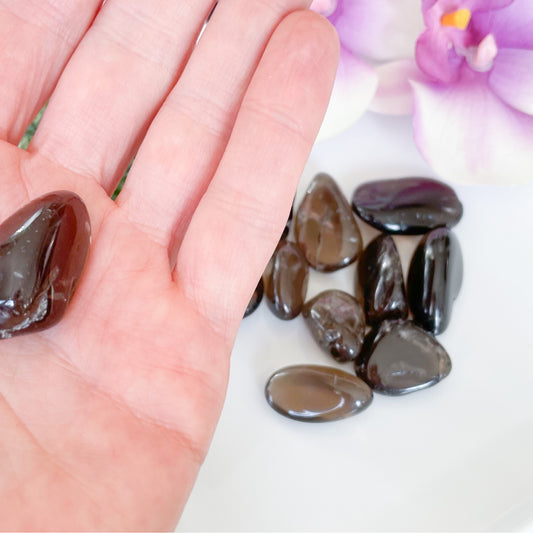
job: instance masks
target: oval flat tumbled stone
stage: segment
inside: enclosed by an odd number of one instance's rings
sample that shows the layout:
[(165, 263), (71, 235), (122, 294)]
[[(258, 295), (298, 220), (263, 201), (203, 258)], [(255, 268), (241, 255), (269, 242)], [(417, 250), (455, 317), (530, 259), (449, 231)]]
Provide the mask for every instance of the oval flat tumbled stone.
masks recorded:
[(422, 234), (437, 227), (452, 227), (461, 219), (463, 211), (462, 205), (453, 189), (447, 185), (437, 180), (426, 178), (400, 178), (367, 182), (361, 185), (355, 190), (352, 200), (352, 206), (355, 211), (364, 221), (382, 231), (397, 234)]
[(349, 294), (339, 290), (328, 290), (319, 294), (304, 305), (302, 313), (308, 326), (319, 345), (339, 362), (354, 360), (362, 346), (365, 334), (365, 320), (363, 308), (359, 302)]
[(265, 270), (263, 278), (264, 282), (264, 292), (269, 306), (273, 313), (281, 319), (288, 320), (295, 318), (300, 312), (304, 303), (307, 291), (309, 270), (308, 265), (302, 252), (297, 245), (289, 241), (282, 240), (278, 245)]
[(6, 338), (18, 334), (46, 329), (57, 323), (64, 314), (80, 278), (88, 256), (90, 241), (90, 227), (88, 211), (82, 201), (75, 193), (60, 191), (36, 199), (20, 209), (0, 225), (0, 338)]
[(323, 173), (317, 175), (311, 183), (296, 213), (294, 224), (296, 240), (310, 265), (318, 271), (334, 271), (353, 263), (361, 252), (362, 242), (360, 231), (350, 206), (344, 195), (335, 182), (329, 175)]
[(395, 243), (390, 235), (381, 234), (367, 245), (359, 260), (357, 272), (358, 282), (363, 294), (365, 314), (367, 323), (374, 324), (387, 319), (394, 319), (407, 318), (408, 308), (401, 262)]
[(368, 334), (360, 354), (357, 358), (355, 364), (357, 375), (363, 379), (377, 392), (390, 395), (400, 395), (417, 391), (436, 384), (448, 375), (451, 370), (451, 361), (446, 351), (433, 336), (411, 322), (401, 320), (399, 321), (385, 321)]
[(285, 416), (296, 420), (308, 422), (319, 422), (339, 420), (357, 414), (370, 405), (373, 397), (372, 390), (364, 381), (353, 375), (335, 368), (316, 365), (296, 365), (283, 368), (274, 373), (269, 379), (265, 388), (265, 393), (268, 403), (277, 411)]
[(442, 333), (447, 327), (450, 321), (453, 303), (459, 292), (462, 284), (463, 270), (463, 263), (460, 245), (455, 235), (446, 228), (439, 228), (432, 231), (425, 236), (416, 249), (411, 262), (408, 277), (408, 295), (409, 303), (415, 322), (434, 335)]

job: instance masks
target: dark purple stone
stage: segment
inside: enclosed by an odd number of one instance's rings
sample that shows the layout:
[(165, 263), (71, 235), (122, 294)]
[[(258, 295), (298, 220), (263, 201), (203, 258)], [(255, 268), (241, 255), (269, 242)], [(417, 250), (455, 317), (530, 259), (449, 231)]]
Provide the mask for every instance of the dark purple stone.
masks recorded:
[(370, 405), (373, 397), (372, 390), (364, 381), (357, 377), (336, 368), (316, 365), (297, 365), (280, 369), (269, 378), (265, 388), (265, 396), (270, 406), (283, 415), (296, 420), (308, 422), (319, 422), (339, 420), (351, 416), (360, 412)]
[(309, 271), (308, 265), (302, 252), (297, 245), (289, 241), (281, 240), (278, 245), (268, 264), (263, 277), (265, 295), (269, 306), (273, 313), (281, 319), (288, 320), (295, 318), (301, 311), (306, 297)]
[(340, 362), (354, 360), (362, 346), (365, 334), (365, 320), (362, 306), (354, 297), (347, 293), (337, 290), (328, 290), (319, 294), (304, 305), (302, 313), (315, 339), (322, 348)]
[(244, 318), (248, 316), (254, 312), (258, 307), (261, 302), (263, 297), (264, 289), (263, 279), (261, 277), (251, 297), (247, 307), (244, 314)]
[(90, 241), (90, 226), (88, 212), (82, 200), (72, 192), (60, 191), (45, 195), (27, 204), (0, 225), (0, 338), (6, 338), (14, 335), (46, 329), (56, 324), (64, 314), (80, 278), (88, 256)]
[(417, 391), (433, 385), (446, 377), (451, 372), (451, 361), (447, 353), (434, 337), (421, 328), (409, 321), (384, 321), (369, 333), (365, 339), (364, 345), (355, 363), (357, 375), (363, 379), (377, 392), (389, 395), (401, 395)]
[(459, 243), (455, 235), (446, 228), (438, 228), (427, 234), (419, 244), (412, 258), (408, 276), (408, 295), (409, 303), (415, 322), (434, 335), (442, 333), (447, 327), (450, 321), (453, 303), (459, 293), (462, 282), (463, 272), (463, 264), (462, 255)]
[(408, 308), (400, 258), (393, 239), (388, 235), (381, 234), (368, 244), (359, 259), (357, 272), (358, 282), (363, 294), (365, 314), (367, 323), (372, 324), (388, 319), (394, 319), (407, 318)]
[(448, 185), (436, 180), (425, 178), (401, 178), (373, 181), (364, 183), (355, 190), (352, 201), (352, 206), (355, 211), (364, 221), (382, 231), (397, 234), (422, 234), (437, 227), (452, 227), (461, 219), (463, 210), (462, 205), (454, 191)]
[(311, 183), (297, 211), (295, 219), (295, 237), (307, 260), (312, 267), (320, 271), (334, 271), (353, 263), (361, 252), (362, 246), (361, 234), (350, 206), (344, 195), (332, 178), (326, 174), (318, 174)]

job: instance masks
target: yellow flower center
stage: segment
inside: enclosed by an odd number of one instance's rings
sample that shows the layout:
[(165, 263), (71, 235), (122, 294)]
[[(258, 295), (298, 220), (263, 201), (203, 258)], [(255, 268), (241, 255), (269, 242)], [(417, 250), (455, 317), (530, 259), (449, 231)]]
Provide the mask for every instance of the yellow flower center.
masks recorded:
[(444, 14), (441, 18), (441, 24), (444, 26), (457, 28), (461, 30), (465, 30), (470, 22), (471, 17), (471, 13), (469, 9), (463, 8), (450, 13)]

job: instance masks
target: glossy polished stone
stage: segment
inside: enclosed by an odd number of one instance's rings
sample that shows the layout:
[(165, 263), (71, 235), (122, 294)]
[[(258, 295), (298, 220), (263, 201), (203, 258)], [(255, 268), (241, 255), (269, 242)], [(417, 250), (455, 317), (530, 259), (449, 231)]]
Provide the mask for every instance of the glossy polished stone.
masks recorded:
[(328, 174), (318, 174), (311, 183), (297, 211), (295, 219), (295, 237), (307, 260), (312, 267), (320, 271), (334, 271), (350, 264), (355, 261), (361, 251), (362, 245), (361, 235), (353, 213), (347, 200), (333, 179)]
[(445, 228), (439, 228), (427, 234), (416, 249), (410, 264), (408, 279), (408, 298), (414, 321), (433, 334), (440, 334), (446, 329), (450, 321), (453, 303), (461, 288), (463, 273), (463, 264), (462, 255), (459, 243), (454, 234)]
[(400, 258), (395, 243), (391, 236), (382, 234), (369, 243), (359, 259), (357, 272), (358, 282), (363, 294), (365, 314), (367, 323), (372, 324), (388, 319), (395, 319), (406, 318), (408, 314), (408, 308)]
[(354, 360), (362, 346), (365, 334), (365, 321), (363, 308), (359, 302), (349, 294), (338, 290), (328, 290), (319, 294), (304, 305), (302, 313), (308, 326), (319, 345), (339, 362)]
[(360, 412), (370, 405), (373, 397), (372, 390), (364, 381), (353, 375), (332, 367), (313, 365), (297, 365), (280, 369), (271, 376), (265, 387), (265, 393), (268, 403), (277, 411), (285, 416), (296, 420), (308, 422), (319, 422), (339, 420), (351, 416)]
[(281, 319), (288, 320), (295, 318), (301, 311), (306, 297), (309, 271), (308, 265), (302, 252), (297, 245), (289, 241), (282, 240), (278, 245), (271, 259), (268, 264), (263, 277), (265, 295), (269, 306), (273, 313)]
[(463, 211), (462, 205), (453, 189), (439, 181), (426, 178), (401, 178), (373, 181), (364, 183), (355, 190), (352, 201), (352, 207), (359, 216), (369, 224), (385, 232), (399, 234), (422, 234), (437, 227), (445, 226), (452, 227), (461, 219)]
[(417, 391), (436, 384), (451, 372), (451, 361), (446, 351), (433, 336), (411, 322), (402, 320), (401, 321), (384, 321), (367, 335), (363, 348), (355, 363), (356, 373), (363, 379), (377, 392), (390, 395), (400, 395)]
[(65, 312), (80, 278), (88, 255), (90, 243), (90, 226), (88, 213), (81, 199), (72, 192), (60, 191), (36, 199), (19, 210), (0, 225), (0, 338), (6, 338), (18, 334), (46, 329), (57, 323)]
[(258, 307), (262, 300), (264, 291), (263, 279), (261, 277), (251, 297), (247, 307), (244, 314), (244, 318), (248, 316), (254, 312)]

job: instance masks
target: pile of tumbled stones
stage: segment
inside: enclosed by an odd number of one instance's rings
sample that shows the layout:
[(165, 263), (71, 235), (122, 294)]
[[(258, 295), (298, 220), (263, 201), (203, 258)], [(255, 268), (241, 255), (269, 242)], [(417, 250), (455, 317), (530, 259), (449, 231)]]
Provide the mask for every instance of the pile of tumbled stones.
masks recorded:
[[(301, 313), (318, 344), (338, 362), (354, 361), (355, 374), (322, 365), (299, 365), (283, 368), (272, 375), (265, 386), (266, 399), (274, 409), (290, 418), (306, 421), (337, 420), (360, 412), (372, 402), (373, 391), (390, 395), (400, 395), (420, 390), (435, 384), (448, 375), (451, 369), (450, 357), (434, 336), (443, 332), (449, 324), (452, 306), (461, 286), (463, 265), (459, 242), (450, 230), (462, 217), (462, 206), (454, 191), (444, 183), (428, 178), (405, 178), (366, 182), (354, 191), (351, 207), (334, 180), (328, 174), (319, 174), (313, 179), (294, 217), (295, 243), (287, 240), (292, 212), (282, 237), (250, 301), (245, 317), (256, 309), (264, 293), (272, 313), (282, 319), (290, 321)], [(309, 266), (321, 272), (332, 272), (357, 261), (354, 295), (338, 290), (326, 290), (306, 302)], [(400, 258), (392, 235), (424, 235), (412, 257), (405, 287)], [(382, 232), (362, 250), (362, 239), (354, 212), (364, 221)]]

